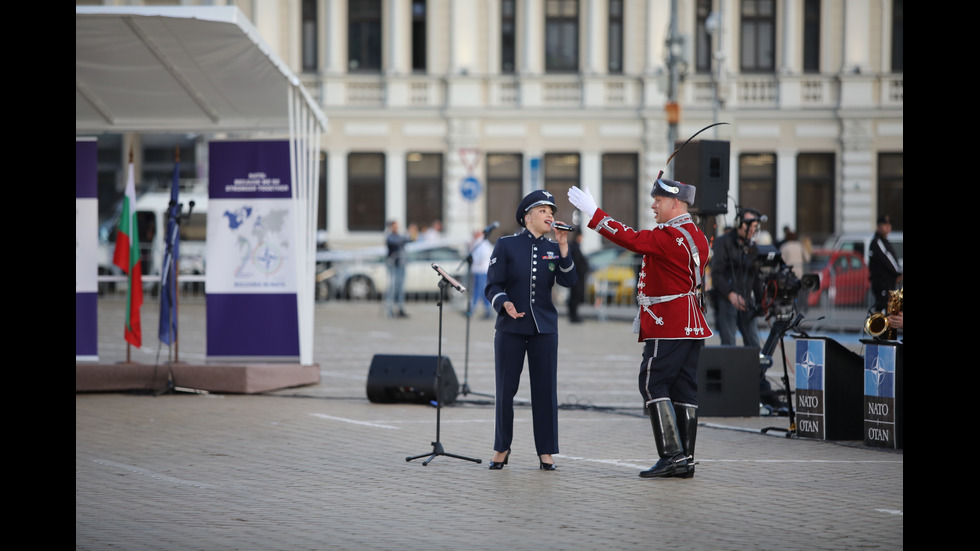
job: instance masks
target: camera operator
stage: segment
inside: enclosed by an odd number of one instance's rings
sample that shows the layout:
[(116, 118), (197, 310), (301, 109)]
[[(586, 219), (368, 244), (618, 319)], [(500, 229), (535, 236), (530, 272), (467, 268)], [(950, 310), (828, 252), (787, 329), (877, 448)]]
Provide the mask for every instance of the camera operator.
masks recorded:
[(761, 348), (757, 324), (763, 290), (763, 286), (758, 266), (755, 262), (756, 252), (753, 240), (759, 229), (759, 224), (766, 219), (754, 208), (745, 208), (738, 211), (736, 226), (715, 240), (712, 249), (711, 269), (713, 293), (717, 302), (715, 318), (722, 345), (735, 345), (736, 328), (742, 337), (743, 345)]

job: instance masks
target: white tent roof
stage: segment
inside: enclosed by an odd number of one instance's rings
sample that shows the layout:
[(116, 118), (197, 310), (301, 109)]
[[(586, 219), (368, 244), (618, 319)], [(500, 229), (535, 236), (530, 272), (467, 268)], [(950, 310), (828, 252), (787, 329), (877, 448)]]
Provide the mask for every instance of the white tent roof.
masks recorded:
[(76, 6), (76, 134), (109, 132), (120, 133), (273, 131), (289, 129), (287, 98), (289, 90), (300, 93), (321, 132), (326, 130), (326, 118), (296, 77), (263, 41), (257, 31), (237, 7), (128, 7), (124, 6), (90, 7)]

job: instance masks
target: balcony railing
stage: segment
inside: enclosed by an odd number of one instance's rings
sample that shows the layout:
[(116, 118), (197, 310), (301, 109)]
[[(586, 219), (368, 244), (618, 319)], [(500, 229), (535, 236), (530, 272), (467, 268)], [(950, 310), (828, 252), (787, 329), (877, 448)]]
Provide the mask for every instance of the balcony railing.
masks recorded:
[[(663, 98), (663, 93), (649, 93), (643, 87), (651, 85), (650, 80), (620, 75), (595, 76), (565, 75), (456, 77), (449, 78), (427, 75), (390, 76), (353, 74), (320, 76), (307, 74), (302, 77), (303, 83), (314, 97), (319, 98), (324, 108), (369, 107), (392, 109), (438, 109), (461, 106), (489, 109), (550, 109), (555, 108), (624, 109), (661, 108), (661, 105), (645, 105), (646, 98)], [(841, 78), (834, 75), (771, 75), (727, 75), (717, 87), (717, 95), (725, 109), (765, 110), (788, 109), (835, 109), (841, 98)], [(715, 84), (708, 74), (686, 75), (680, 88), (679, 101), (686, 109), (711, 109), (716, 97)], [(903, 75), (886, 75), (873, 80), (878, 106), (884, 108), (901, 108), (904, 98)]]

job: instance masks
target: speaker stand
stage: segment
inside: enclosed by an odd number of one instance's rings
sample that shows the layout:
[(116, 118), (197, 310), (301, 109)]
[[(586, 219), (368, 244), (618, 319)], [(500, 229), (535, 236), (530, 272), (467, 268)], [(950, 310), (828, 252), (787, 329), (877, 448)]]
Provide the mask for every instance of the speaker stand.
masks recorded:
[[(437, 363), (436, 372), (436, 394), (435, 398), (436, 412), (436, 439), (430, 444), (434, 447), (430, 453), (424, 453), (419, 455), (406, 457), (407, 462), (424, 457), (429, 456), (422, 464), (426, 467), (436, 456), (446, 456), (474, 462), (479, 464), (483, 460), (449, 453), (445, 451), (440, 439), (442, 391), (441, 375), (442, 359), (441, 347), (442, 341), (442, 329), (443, 305), (445, 301), (446, 287), (451, 284), (444, 275), (439, 284), (440, 291), (439, 298), (438, 354), (436, 359)], [(462, 287), (455, 284), (456, 289), (462, 289)]]

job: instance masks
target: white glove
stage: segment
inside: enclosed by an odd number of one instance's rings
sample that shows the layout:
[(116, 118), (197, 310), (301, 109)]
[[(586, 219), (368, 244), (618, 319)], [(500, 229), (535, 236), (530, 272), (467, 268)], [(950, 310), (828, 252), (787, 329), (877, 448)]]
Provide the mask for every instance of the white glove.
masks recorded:
[(571, 203), (587, 217), (586, 220), (591, 220), (598, 208), (595, 200), (587, 188), (583, 190), (575, 186), (571, 186), (568, 192), (568, 198)]

